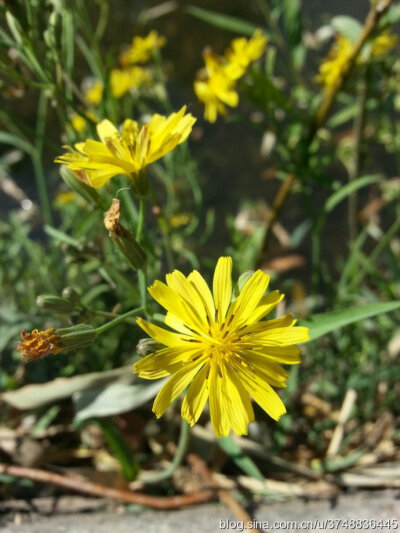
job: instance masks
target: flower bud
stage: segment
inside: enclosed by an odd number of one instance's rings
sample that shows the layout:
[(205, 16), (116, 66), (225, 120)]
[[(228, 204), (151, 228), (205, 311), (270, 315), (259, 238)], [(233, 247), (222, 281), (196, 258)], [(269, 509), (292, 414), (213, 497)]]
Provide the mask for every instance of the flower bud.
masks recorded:
[(36, 300), (37, 306), (45, 310), (60, 314), (68, 314), (72, 313), (75, 307), (71, 302), (66, 299), (57, 296), (51, 295), (39, 295)]
[(143, 357), (163, 348), (163, 346), (158, 342), (152, 338), (142, 338), (144, 339), (140, 339), (136, 347), (136, 352), (139, 356)]

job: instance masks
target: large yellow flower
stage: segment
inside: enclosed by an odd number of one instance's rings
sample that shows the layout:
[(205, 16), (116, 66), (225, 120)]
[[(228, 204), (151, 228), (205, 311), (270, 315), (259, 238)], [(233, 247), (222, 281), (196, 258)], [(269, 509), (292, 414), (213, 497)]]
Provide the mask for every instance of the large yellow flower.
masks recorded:
[(224, 66), (218, 57), (213, 54), (210, 50), (206, 50), (203, 55), (205, 64), (205, 68), (194, 83), (194, 89), (197, 96), (205, 105), (205, 111), (204, 116), (206, 120), (212, 123), (216, 121), (218, 114), (222, 115), (226, 115), (226, 105), (233, 107), (237, 107), (239, 99), (238, 94), (235, 89), (235, 82), (233, 78), (229, 76)]
[(95, 188), (101, 187), (113, 177), (119, 174), (124, 174), (133, 180), (133, 186), (138, 185), (139, 178), (146, 166), (162, 157), (187, 138), (196, 119), (190, 114), (185, 115), (186, 105), (180, 111), (167, 117), (156, 114), (152, 117), (149, 123), (140, 127), (137, 122), (129, 119), (124, 121), (121, 132), (108, 120), (101, 121), (97, 126), (97, 132), (101, 142), (90, 139), (76, 144), (72, 147), (64, 146), (70, 151), (58, 157), (54, 161), (64, 164), (82, 181)]
[(166, 39), (158, 34), (157, 31), (153, 30), (145, 37), (134, 37), (131, 46), (121, 54), (120, 59), (121, 64), (126, 67), (126, 66), (139, 63), (144, 63), (150, 59), (154, 51), (159, 49), (165, 45)]
[(167, 309), (165, 323), (176, 332), (164, 329), (138, 318), (138, 325), (164, 347), (136, 363), (134, 368), (141, 378), (152, 379), (171, 376), (155, 399), (153, 410), (158, 417), (162, 416), (170, 404), (188, 387), (181, 409), (182, 417), (192, 425), (196, 423), (208, 399), (212, 425), (217, 437), (228, 435), (231, 427), (237, 435), (247, 434), (248, 424), (254, 420), (254, 415), (250, 395), (273, 419), (278, 420), (286, 411), (282, 401), (271, 386), (284, 387), (288, 374), (278, 363), (295, 364), (300, 362), (300, 349), (292, 344), (308, 341), (308, 329), (304, 327), (293, 327), (296, 321), (288, 314), (278, 319), (262, 320), (284, 297), (277, 291), (265, 294), (270, 277), (259, 269), (248, 280), (237, 297), (232, 300), (231, 257), (223, 257), (218, 260), (213, 279), (213, 294), (198, 271), (194, 271), (187, 277), (177, 270), (165, 276), (167, 284), (157, 281), (148, 289), (154, 299)]

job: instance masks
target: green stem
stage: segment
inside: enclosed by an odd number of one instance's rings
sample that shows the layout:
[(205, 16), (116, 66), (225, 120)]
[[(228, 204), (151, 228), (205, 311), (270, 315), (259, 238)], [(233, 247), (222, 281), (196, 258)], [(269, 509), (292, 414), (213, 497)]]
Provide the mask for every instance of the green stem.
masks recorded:
[(46, 121), (47, 97), (43, 91), (40, 95), (38, 109), (38, 114), (37, 118), (35, 147), (31, 157), (34, 170), (35, 178), (38, 191), (39, 199), (45, 223), (49, 225), (53, 225), (51, 208), (46, 185), (42, 162), (43, 143)]
[(152, 474), (144, 475), (139, 478), (143, 483), (148, 484), (153, 484), (166, 479), (170, 478), (177, 468), (179, 467), (183, 460), (186, 453), (189, 441), (190, 427), (186, 420), (182, 418), (181, 423), (181, 430), (178, 445), (172, 463), (164, 470), (158, 473)]
[(137, 314), (143, 311), (143, 307), (139, 307), (125, 313), (121, 315), (120, 315), (111, 321), (97, 328), (96, 329), (96, 335), (99, 335), (112, 328), (120, 323), (124, 321), (129, 317), (133, 315)]
[(145, 216), (146, 206), (146, 200), (144, 199), (140, 199), (139, 214), (137, 223), (136, 234), (136, 241), (140, 244), (141, 244), (143, 237), (143, 232)]

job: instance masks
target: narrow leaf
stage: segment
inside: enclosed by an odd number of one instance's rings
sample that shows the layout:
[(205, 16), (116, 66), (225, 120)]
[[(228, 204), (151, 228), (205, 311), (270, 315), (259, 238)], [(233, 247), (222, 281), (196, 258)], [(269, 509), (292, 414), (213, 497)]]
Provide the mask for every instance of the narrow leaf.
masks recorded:
[(308, 320), (301, 321), (300, 325), (309, 328), (310, 337), (310, 341), (314, 340), (328, 333), (347, 325), (384, 313), (400, 308), (400, 301), (392, 301), (394, 302), (375, 303), (343, 310), (338, 310), (317, 315)]
[(214, 26), (228, 30), (243, 35), (252, 36), (257, 27), (256, 25), (238, 18), (232, 16), (219, 13), (209, 10), (190, 5), (185, 8), (186, 12), (195, 17)]

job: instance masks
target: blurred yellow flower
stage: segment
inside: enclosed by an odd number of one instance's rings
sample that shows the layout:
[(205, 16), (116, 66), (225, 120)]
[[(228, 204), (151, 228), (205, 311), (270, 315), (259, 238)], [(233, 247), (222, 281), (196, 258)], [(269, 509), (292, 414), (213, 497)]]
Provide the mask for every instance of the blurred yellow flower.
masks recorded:
[(374, 39), (371, 50), (371, 55), (376, 57), (377, 56), (384, 56), (393, 49), (396, 45), (398, 41), (398, 37), (386, 30)]
[(72, 191), (65, 191), (67, 192), (62, 192), (58, 193), (54, 200), (54, 204), (57, 208), (58, 207), (71, 203), (76, 203), (77, 199), (78, 199), (76, 194)]
[(205, 106), (205, 111), (204, 116), (206, 120), (212, 123), (216, 121), (218, 114), (222, 115), (226, 115), (226, 106), (237, 107), (239, 100), (238, 94), (235, 89), (235, 80), (228, 76), (224, 66), (218, 57), (213, 54), (210, 50), (206, 50), (203, 55), (205, 65), (205, 69), (199, 74), (198, 78), (194, 83), (194, 91), (199, 100), (203, 102)]
[(65, 146), (68, 152), (56, 158), (55, 162), (64, 164), (82, 181), (95, 188), (101, 187), (114, 176), (121, 174), (128, 176), (133, 182), (133, 187), (138, 186), (143, 173), (141, 171), (149, 164), (162, 157), (187, 138), (196, 119), (190, 114), (185, 115), (186, 105), (180, 111), (167, 117), (156, 114), (152, 116), (149, 123), (141, 126), (135, 121), (128, 119), (123, 122), (121, 134), (109, 120), (104, 120), (97, 124), (97, 131), (100, 141), (89, 139), (83, 142), (76, 143), (73, 148)]
[(278, 420), (286, 411), (283, 403), (271, 386), (285, 387), (288, 374), (279, 364), (295, 364), (300, 362), (300, 349), (293, 344), (308, 341), (308, 329), (304, 327), (293, 327), (297, 321), (288, 314), (275, 320), (262, 320), (284, 297), (277, 291), (265, 294), (269, 281), (269, 276), (259, 269), (248, 280), (237, 297), (232, 300), (232, 258), (220, 257), (214, 273), (212, 294), (200, 272), (194, 271), (187, 277), (177, 270), (165, 276), (167, 284), (157, 281), (148, 289), (153, 298), (168, 311), (164, 323), (175, 331), (165, 330), (138, 317), (137, 323), (151, 337), (165, 347), (147, 356), (135, 364), (134, 369), (142, 378), (153, 379), (171, 376), (157, 396), (152, 409), (158, 417), (162, 416), (170, 404), (188, 387), (181, 409), (181, 416), (194, 426), (203, 410), (208, 398), (213, 429), (217, 437), (227, 436), (231, 427), (237, 435), (247, 434), (248, 424), (255, 420), (250, 395), (273, 419)]
[(101, 102), (104, 88), (102, 83), (100, 81), (96, 80), (84, 93), (85, 99), (89, 104), (96, 106)]
[(176, 213), (171, 216), (169, 222), (171, 226), (171, 227), (178, 228), (184, 226), (185, 226), (190, 223), (193, 218), (193, 214), (191, 213)]
[(158, 34), (157, 31), (153, 30), (145, 37), (134, 37), (131, 46), (120, 55), (120, 64), (125, 67), (132, 64), (140, 63), (144, 63), (150, 59), (154, 51), (159, 49), (165, 45), (166, 39)]
[(226, 106), (237, 107), (239, 99), (236, 89), (236, 80), (244, 75), (251, 62), (259, 59), (265, 50), (267, 42), (267, 38), (263, 35), (261, 30), (257, 29), (249, 40), (243, 37), (234, 39), (226, 50), (222, 57), (215, 55), (211, 50), (207, 49), (203, 54), (205, 64), (205, 68), (200, 71), (194, 83), (194, 91), (199, 100), (205, 104), (205, 112), (204, 116), (207, 121), (212, 122), (216, 121), (218, 114), (225, 115), (227, 111)]
[(86, 121), (81, 115), (74, 113), (70, 118), (73, 129), (78, 133), (85, 131), (86, 127)]
[(133, 88), (137, 88), (143, 85), (149, 84), (152, 80), (152, 76), (150, 71), (138, 66), (134, 66), (124, 70), (116, 69), (112, 69), (110, 77), (111, 92), (115, 98), (120, 98), (123, 96)]
[(327, 89), (329, 89), (336, 85), (336, 84), (343, 74), (350, 57), (353, 49), (353, 45), (351, 41), (342, 35), (337, 35), (335, 44), (329, 52), (326, 58), (319, 67), (319, 74), (315, 77), (315, 81), (323, 85)]
[(267, 38), (260, 29), (257, 29), (249, 40), (243, 37), (237, 38), (232, 41), (229, 48), (225, 52), (225, 57), (227, 62), (226, 69), (228, 75), (234, 79), (240, 78), (244, 74), (251, 62), (259, 59), (266, 49), (267, 43)]

